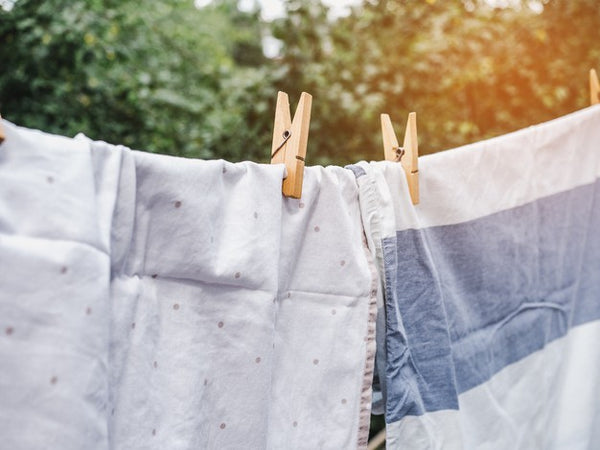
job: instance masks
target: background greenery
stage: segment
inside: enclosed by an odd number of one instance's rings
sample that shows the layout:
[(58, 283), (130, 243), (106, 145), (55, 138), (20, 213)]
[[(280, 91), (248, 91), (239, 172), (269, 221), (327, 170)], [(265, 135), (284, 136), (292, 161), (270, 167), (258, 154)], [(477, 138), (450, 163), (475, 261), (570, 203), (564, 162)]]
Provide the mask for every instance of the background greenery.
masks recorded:
[[(347, 17), (332, 19), (319, 0), (286, 0), (286, 17), (268, 23), (261, 20), (259, 11), (239, 11), (236, 0), (218, 0), (198, 10), (190, 0), (141, 3), (129, 0), (18, 0), (11, 11), (0, 11), (0, 112), (16, 124), (70, 136), (82, 131), (91, 137), (144, 150), (198, 158), (268, 161), (276, 91), (288, 91), (294, 109), (301, 90), (314, 95), (307, 161), (311, 164), (344, 164), (363, 159), (382, 159), (379, 113), (390, 113), (401, 138), (408, 112), (417, 110), (421, 155), (502, 134), (588, 106), (587, 73), (592, 66), (600, 70), (600, 10), (596, 0), (512, 1), (512, 7), (495, 8), (483, 0), (367, 0)], [(262, 54), (262, 37), (273, 36), (282, 42), (280, 57), (268, 59)]]

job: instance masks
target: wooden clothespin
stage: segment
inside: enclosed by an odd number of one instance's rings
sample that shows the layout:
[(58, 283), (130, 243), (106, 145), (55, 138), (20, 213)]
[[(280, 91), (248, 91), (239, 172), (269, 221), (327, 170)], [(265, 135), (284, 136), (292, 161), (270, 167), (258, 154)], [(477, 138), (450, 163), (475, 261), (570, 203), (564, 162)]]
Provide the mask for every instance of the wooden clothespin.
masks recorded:
[(303, 175), (308, 138), (312, 101), (312, 96), (306, 92), (302, 93), (292, 122), (288, 95), (280, 91), (277, 98), (271, 156), (271, 164), (285, 163), (287, 175), (283, 182), (282, 189), (283, 195), (300, 199), (302, 191)]
[(394, 131), (389, 114), (381, 114), (381, 120), (383, 141), (385, 160), (389, 161), (400, 162), (406, 174), (410, 194), (412, 202), (415, 205), (419, 203), (418, 157), (418, 146), (416, 112), (411, 112), (408, 117), (404, 140), (403, 147), (399, 147), (398, 141)]
[[(0, 145), (5, 139), (5, 134), (1, 122), (0, 125)], [(2, 118), (0, 115), (0, 122)]]
[(594, 105), (600, 103), (600, 84), (597, 73), (596, 73), (595, 69), (591, 69), (589, 74), (590, 92), (590, 99), (591, 105)]

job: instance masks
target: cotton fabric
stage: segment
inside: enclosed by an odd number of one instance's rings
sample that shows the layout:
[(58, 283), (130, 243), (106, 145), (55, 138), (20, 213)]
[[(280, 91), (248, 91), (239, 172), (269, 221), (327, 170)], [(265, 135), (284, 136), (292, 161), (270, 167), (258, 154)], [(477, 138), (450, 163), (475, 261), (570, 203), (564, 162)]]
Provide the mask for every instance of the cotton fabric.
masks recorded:
[(401, 165), (383, 162), (351, 166), (360, 187), (360, 202), (369, 245), (381, 271), (385, 300), (380, 302), (379, 313), (386, 326), (378, 328), (378, 371), (383, 384), (388, 448), (435, 449), (588, 449), (600, 446), (600, 258), (600, 108), (592, 107), (553, 121), (489, 140), (419, 159), (420, 205), (412, 205)]
[(361, 448), (366, 446), (370, 408), (370, 385), (373, 371), (375, 302), (377, 275), (364, 242), (356, 183), (352, 173), (341, 168), (306, 168), (302, 200), (281, 197), (282, 166), (190, 160), (138, 152), (81, 137), (71, 139), (21, 128), (3, 121), (7, 139), (0, 147), (0, 435), (5, 448), (117, 449), (260, 448)]

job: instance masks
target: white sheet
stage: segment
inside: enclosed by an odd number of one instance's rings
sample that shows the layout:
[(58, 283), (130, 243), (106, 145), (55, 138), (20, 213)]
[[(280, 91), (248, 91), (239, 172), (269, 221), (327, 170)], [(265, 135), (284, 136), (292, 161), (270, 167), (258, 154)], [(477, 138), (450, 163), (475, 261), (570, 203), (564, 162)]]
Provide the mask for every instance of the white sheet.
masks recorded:
[(69, 139), (28, 130), (3, 121), (7, 137), (0, 149), (0, 431), (2, 445), (12, 449), (43, 448), (79, 449), (184, 448), (360, 448), (366, 446), (374, 346), (374, 309), (376, 277), (364, 244), (354, 176), (342, 168), (307, 168), (302, 200), (286, 199), (280, 195), (284, 166), (189, 160), (132, 151), (83, 138)]

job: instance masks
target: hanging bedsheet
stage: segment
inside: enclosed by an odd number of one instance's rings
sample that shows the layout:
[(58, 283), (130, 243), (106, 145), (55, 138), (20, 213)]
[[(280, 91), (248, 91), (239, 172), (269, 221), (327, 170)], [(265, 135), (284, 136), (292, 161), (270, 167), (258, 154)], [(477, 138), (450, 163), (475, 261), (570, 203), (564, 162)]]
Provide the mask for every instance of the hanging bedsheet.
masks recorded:
[(508, 135), (420, 159), (420, 205), (412, 206), (401, 165), (386, 162), (351, 165), (359, 183), (361, 207), (370, 247), (382, 274), (385, 300), (380, 300), (377, 365), (384, 394), (388, 449), (587, 449), (600, 447), (600, 229), (600, 108), (594, 107)]
[(3, 448), (110, 449), (364, 448), (368, 434), (374, 351), (374, 324), (377, 275), (364, 241), (354, 175), (343, 168), (307, 168), (302, 200), (284, 199), (281, 194), (282, 166), (190, 160), (132, 151), (81, 137), (70, 139), (21, 128), (3, 121), (7, 139), (0, 147), (0, 434)]

